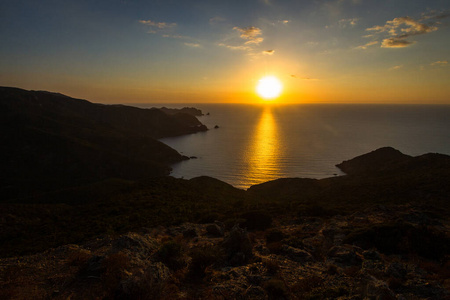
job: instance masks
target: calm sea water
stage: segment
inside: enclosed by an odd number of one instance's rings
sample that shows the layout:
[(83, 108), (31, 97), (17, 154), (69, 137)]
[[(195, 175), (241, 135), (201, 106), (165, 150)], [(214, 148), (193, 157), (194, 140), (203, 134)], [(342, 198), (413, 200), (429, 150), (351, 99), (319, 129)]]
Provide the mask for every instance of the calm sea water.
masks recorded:
[[(160, 140), (185, 155), (199, 157), (173, 165), (172, 176), (177, 177), (191, 178), (203, 175), (211, 176), (231, 184), (236, 187), (246, 189), (252, 185), (283, 177), (296, 177), (323, 178), (343, 174), (335, 166), (336, 164), (384, 146), (391, 146), (406, 154), (415, 156), (430, 152), (450, 154), (450, 106), (402, 105), (320, 105), (260, 106), (228, 104), (193, 104), (189, 105), (164, 105), (172, 107), (194, 106), (209, 114), (198, 118), (211, 129), (206, 132), (179, 137)], [(160, 106), (154, 104), (140, 107)], [(214, 129), (215, 124), (221, 128)]]

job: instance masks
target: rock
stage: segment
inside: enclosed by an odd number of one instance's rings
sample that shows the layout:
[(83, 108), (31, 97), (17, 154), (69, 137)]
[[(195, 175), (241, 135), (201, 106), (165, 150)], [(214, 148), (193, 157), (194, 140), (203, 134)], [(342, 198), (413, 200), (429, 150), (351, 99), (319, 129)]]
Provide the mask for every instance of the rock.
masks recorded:
[(401, 263), (396, 262), (392, 262), (386, 269), (386, 274), (394, 277), (403, 279), (405, 278), (407, 274), (407, 270), (405, 266)]
[(220, 127), (217, 125), (215, 125), (214, 128), (217, 129)]
[(363, 260), (359, 254), (356, 251), (354, 247), (347, 245), (345, 246), (335, 246), (330, 249), (327, 254), (329, 260), (333, 261), (333, 262), (342, 266), (348, 266), (361, 265)]
[(154, 252), (158, 249), (158, 243), (154, 240), (148, 237), (135, 233), (128, 233), (121, 236), (112, 242), (112, 245), (110, 253), (116, 253), (122, 251), (129, 252), (133, 253), (133, 256), (140, 259), (145, 259)]
[(235, 225), (232, 229), (227, 237), (223, 240), (222, 246), (225, 250), (229, 260), (230, 264), (235, 265), (241, 265), (247, 263), (253, 255), (251, 242), (249, 238), (246, 230), (240, 228), (239, 225)]
[(187, 229), (182, 232), (183, 236), (183, 237), (188, 238), (194, 238), (198, 236), (197, 232), (194, 228), (191, 228)]
[(167, 280), (171, 274), (170, 271), (163, 263), (157, 262), (147, 267), (143, 273), (131, 276), (120, 282), (118, 289), (116, 292), (116, 299), (132, 299), (138, 297), (140, 298), (139, 295), (145, 295), (150, 298), (150, 296), (157, 296), (151, 294), (157, 293), (163, 282)]
[(387, 284), (383, 281), (379, 280), (372, 276), (368, 275), (366, 279), (365, 296), (364, 300), (365, 299), (393, 300), (397, 299), (395, 295), (392, 290), (390, 290)]
[(206, 226), (207, 235), (208, 234), (212, 236), (219, 237), (225, 236), (224, 235), (224, 233), (223, 228), (222, 228), (216, 224), (210, 224)]
[(267, 297), (265, 292), (261, 287), (257, 286), (251, 286), (245, 291), (244, 295), (245, 299), (266, 299)]
[(374, 250), (366, 250), (368, 251), (364, 251), (362, 254), (364, 258), (364, 259), (371, 260), (381, 260), (381, 257), (378, 251)]
[(296, 248), (287, 245), (283, 245), (282, 248), (282, 253), (287, 256), (288, 256), (288, 258), (294, 261), (302, 263), (313, 261), (313, 257), (312, 256), (309, 252)]

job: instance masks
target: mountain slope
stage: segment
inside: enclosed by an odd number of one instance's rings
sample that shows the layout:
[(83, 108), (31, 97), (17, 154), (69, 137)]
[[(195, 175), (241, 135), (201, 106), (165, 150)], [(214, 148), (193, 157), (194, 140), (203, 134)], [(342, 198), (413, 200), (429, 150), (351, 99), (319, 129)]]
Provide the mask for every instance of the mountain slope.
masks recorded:
[(75, 99), (59, 94), (0, 87), (0, 147), (1, 183), (0, 192), (8, 198), (23, 197), (33, 193), (63, 188), (109, 178), (137, 179), (168, 174), (169, 169), (168, 165), (186, 158), (173, 149), (155, 139), (207, 130), (194, 116), (185, 115), (181, 118), (170, 116), (157, 109), (142, 109), (118, 105), (108, 105), (94, 104), (84, 100)]

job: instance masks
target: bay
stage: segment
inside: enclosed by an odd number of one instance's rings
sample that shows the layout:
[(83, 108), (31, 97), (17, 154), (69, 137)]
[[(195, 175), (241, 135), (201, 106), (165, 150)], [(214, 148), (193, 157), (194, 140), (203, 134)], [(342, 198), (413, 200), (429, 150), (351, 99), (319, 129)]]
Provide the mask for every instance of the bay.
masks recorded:
[[(279, 178), (294, 177), (321, 178), (344, 175), (335, 165), (343, 161), (385, 146), (391, 146), (406, 154), (415, 156), (431, 152), (450, 154), (450, 106), (442, 105), (340, 105), (312, 104), (277, 106), (270, 105), (266, 106), (235, 104), (181, 104), (171, 105), (141, 104), (135, 106), (146, 107), (158, 107), (162, 106), (180, 108), (186, 106), (199, 108), (206, 114), (198, 119), (208, 127), (208, 131), (185, 136), (161, 139), (161, 141), (185, 155), (198, 157), (173, 165), (171, 175), (188, 179), (204, 175), (213, 177), (226, 182), (238, 188), (246, 189), (252, 185)], [(220, 127), (214, 130), (215, 124)]]

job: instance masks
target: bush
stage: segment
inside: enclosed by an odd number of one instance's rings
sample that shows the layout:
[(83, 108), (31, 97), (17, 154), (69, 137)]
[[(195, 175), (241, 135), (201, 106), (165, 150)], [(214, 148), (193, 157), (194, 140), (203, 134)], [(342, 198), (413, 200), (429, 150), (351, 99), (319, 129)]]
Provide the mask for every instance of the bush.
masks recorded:
[(280, 242), (281, 241), (284, 239), (284, 234), (279, 230), (273, 229), (275, 230), (270, 230), (266, 233), (265, 237), (266, 239), (266, 243)]
[(283, 299), (286, 297), (287, 293), (287, 289), (285, 284), (282, 280), (276, 279), (270, 279), (264, 284), (264, 288), (266, 291), (269, 297), (269, 299)]
[(180, 243), (173, 241), (168, 241), (162, 245), (159, 249), (156, 254), (157, 258), (166, 265), (173, 270), (178, 270), (186, 266), (186, 263), (183, 254), (183, 247)]
[(409, 224), (398, 222), (400, 223), (378, 225), (360, 229), (350, 233), (343, 242), (346, 243), (353, 243), (363, 248), (368, 249), (375, 247), (381, 252), (388, 254), (417, 254), (423, 257), (436, 260), (443, 259), (446, 254), (450, 252), (450, 239), (444, 233), (425, 227), (415, 227)]
[(247, 212), (241, 215), (241, 218), (245, 219), (245, 221), (242, 225), (243, 227), (248, 229), (249, 230), (264, 230), (270, 227), (272, 223), (272, 218), (269, 213), (262, 211), (250, 211), (252, 212)]
[(203, 246), (191, 249), (190, 252), (191, 262), (189, 268), (189, 273), (190, 277), (195, 278), (203, 278), (205, 275), (205, 269), (210, 266), (216, 263), (220, 263), (222, 259), (223, 253), (218, 247), (210, 246), (212, 245)]

